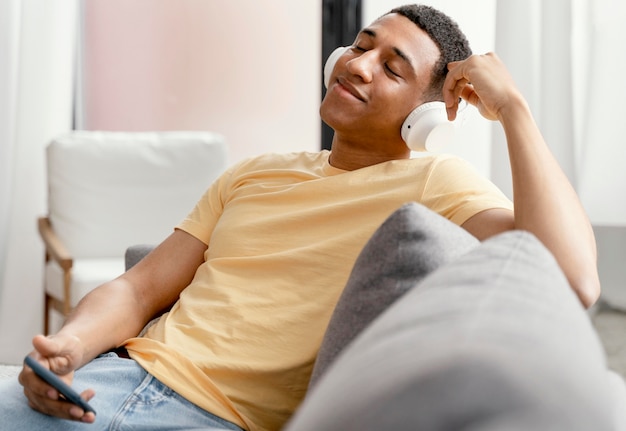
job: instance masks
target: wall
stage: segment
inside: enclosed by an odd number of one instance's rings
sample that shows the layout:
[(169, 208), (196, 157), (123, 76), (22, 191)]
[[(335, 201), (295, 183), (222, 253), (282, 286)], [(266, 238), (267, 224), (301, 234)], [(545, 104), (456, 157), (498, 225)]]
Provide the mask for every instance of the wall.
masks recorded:
[(209, 130), (223, 134), (229, 142), (232, 162), (251, 155), (271, 151), (318, 150), (320, 139), (319, 115), (321, 67), (321, 1), (294, 2), (289, 0), (250, 1), (246, 0), (212, 1), (178, 0), (91, 0), (84, 3), (84, 27), (82, 100), (83, 112), (79, 127), (91, 130)]
[[(83, 108), (85, 113), (79, 126), (86, 129), (122, 130), (171, 129), (180, 128), (210, 130), (224, 134), (231, 145), (231, 162), (265, 151), (317, 150), (319, 146), (319, 95), (321, 36), (321, 1), (268, 0), (260, 2), (237, 0), (227, 2), (183, 0), (173, 2), (166, 0), (92, 0), (85, 3)], [(450, 14), (467, 34), (476, 53), (494, 50), (495, 24), (495, 0), (480, 0), (469, 4), (460, 0), (433, 0), (425, 2)], [(454, 144), (444, 150), (469, 159), (484, 175), (489, 175), (491, 126), (470, 106), (467, 119)], [(393, 7), (406, 2), (396, 0), (364, 0), (363, 5), (363, 23), (368, 23)]]

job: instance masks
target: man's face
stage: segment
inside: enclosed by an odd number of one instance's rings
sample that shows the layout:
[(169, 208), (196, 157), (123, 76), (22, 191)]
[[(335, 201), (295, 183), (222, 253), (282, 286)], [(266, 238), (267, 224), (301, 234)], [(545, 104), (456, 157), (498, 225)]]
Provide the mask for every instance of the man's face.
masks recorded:
[(338, 133), (349, 140), (378, 143), (378, 145), (387, 144), (391, 141), (401, 141), (400, 128), (409, 113), (424, 101), (422, 96), (430, 81), (432, 69), (440, 55), (438, 47), (426, 33), (405, 17), (397, 14), (390, 14), (383, 17), (360, 32), (352, 46), (339, 58), (331, 75), (327, 92), (320, 109), (322, 119)]

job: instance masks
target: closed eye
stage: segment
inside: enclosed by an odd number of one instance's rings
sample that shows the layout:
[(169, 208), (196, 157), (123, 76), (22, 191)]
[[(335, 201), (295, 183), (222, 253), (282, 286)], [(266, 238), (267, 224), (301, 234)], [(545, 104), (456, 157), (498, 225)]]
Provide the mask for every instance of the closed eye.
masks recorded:
[[(390, 73), (396, 77), (402, 78), (401, 77), (401, 75), (400, 75), (390, 67), (388, 63), (385, 63), (384, 66), (385, 70), (386, 70)], [(368, 51), (369, 49), (363, 47), (358, 45), (352, 45), (351, 48), (352, 49), (357, 52), (363, 53)]]
[(402, 77), (392, 69), (391, 69), (387, 63), (385, 63), (384, 68), (393, 75), (397, 77)]

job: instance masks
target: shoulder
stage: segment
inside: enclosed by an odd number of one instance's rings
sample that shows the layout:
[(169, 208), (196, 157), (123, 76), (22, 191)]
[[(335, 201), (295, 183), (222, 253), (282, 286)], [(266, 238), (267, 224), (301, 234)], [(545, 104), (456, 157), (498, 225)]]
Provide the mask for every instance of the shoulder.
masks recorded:
[(274, 169), (285, 169), (303, 167), (310, 167), (322, 165), (327, 162), (329, 151), (323, 150), (318, 152), (308, 152), (304, 151), (300, 152), (278, 153), (267, 153), (245, 159), (234, 165), (230, 170), (239, 172), (248, 171)]
[(246, 184), (257, 183), (293, 182), (322, 176), (328, 164), (329, 152), (325, 150), (318, 152), (266, 153), (239, 161), (226, 170), (217, 182), (217, 186), (225, 192), (232, 190)]
[(427, 177), (429, 181), (437, 181), (441, 180), (447, 183), (468, 182), (470, 183), (475, 181), (481, 183), (490, 180), (476, 168), (472, 163), (461, 157), (456, 155), (445, 153), (435, 154), (429, 154), (411, 159), (414, 164), (418, 165), (421, 172)]
[(447, 153), (422, 153), (424, 154), (417, 153), (411, 160), (415, 163), (421, 164), (432, 167), (434, 169), (448, 169), (457, 168), (475, 170), (471, 163), (459, 156)]

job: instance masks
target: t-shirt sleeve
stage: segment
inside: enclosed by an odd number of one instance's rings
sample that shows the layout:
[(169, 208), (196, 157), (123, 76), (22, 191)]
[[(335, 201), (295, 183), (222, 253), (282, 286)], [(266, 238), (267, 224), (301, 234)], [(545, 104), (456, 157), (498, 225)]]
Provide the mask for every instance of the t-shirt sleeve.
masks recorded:
[(225, 198), (233, 172), (234, 166), (226, 171), (213, 182), (201, 197), (191, 211), (175, 228), (188, 233), (203, 242), (204, 244), (209, 245), (211, 236), (215, 226), (221, 215), (223, 213)]
[(474, 215), (485, 210), (499, 208), (513, 210), (513, 204), (496, 185), (477, 171), (468, 161), (455, 157), (442, 157), (432, 164), (423, 191), (421, 202), (458, 225), (462, 224)]

